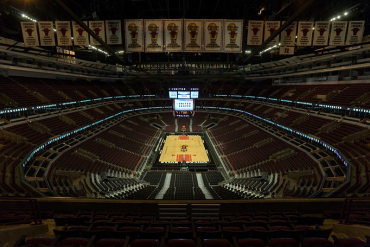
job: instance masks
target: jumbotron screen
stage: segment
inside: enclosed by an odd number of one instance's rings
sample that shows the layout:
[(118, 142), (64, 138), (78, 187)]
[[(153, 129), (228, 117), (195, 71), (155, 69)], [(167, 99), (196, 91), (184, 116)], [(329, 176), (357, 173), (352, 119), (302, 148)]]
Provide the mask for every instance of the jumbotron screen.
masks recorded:
[(182, 88), (169, 88), (169, 98), (174, 99), (195, 99), (199, 97), (199, 88), (188, 88), (190, 89)]
[(174, 99), (174, 110), (177, 111), (193, 111), (194, 109), (194, 100), (192, 99)]

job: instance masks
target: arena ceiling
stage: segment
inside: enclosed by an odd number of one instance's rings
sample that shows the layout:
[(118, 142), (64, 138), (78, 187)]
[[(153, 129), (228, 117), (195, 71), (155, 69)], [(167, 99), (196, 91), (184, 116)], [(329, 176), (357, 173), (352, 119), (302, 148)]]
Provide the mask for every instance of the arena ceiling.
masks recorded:
[[(285, 21), (297, 11), (307, 0), (77, 0), (63, 0), (64, 4), (75, 13), (80, 20), (88, 20), (132, 19), (189, 18), (232, 19), (257, 20), (278, 20)], [(205, 53), (191, 53), (123, 54), (118, 58), (114, 56), (105, 56), (85, 47), (77, 47), (76, 58), (111, 63), (122, 63), (124, 59), (124, 65), (133, 66), (143, 63), (179, 63), (192, 62), (229, 63), (239, 65), (245, 64), (248, 54)], [(37, 20), (72, 20), (71, 16), (54, 0), (0, 0), (0, 30), (1, 36), (22, 42), (22, 35), (20, 30), (21, 12)], [(368, 20), (369, 0), (314, 0), (312, 4), (298, 16), (297, 20), (328, 20), (339, 13), (351, 9), (356, 20)], [(258, 63), (280, 59), (280, 57), (272, 53), (268, 53), (253, 57), (247, 62)], [(116, 51), (123, 50), (124, 45), (111, 47)], [(256, 47), (243, 46), (243, 50), (248, 49), (253, 51)], [(312, 48), (305, 48), (302, 52), (310, 52)]]

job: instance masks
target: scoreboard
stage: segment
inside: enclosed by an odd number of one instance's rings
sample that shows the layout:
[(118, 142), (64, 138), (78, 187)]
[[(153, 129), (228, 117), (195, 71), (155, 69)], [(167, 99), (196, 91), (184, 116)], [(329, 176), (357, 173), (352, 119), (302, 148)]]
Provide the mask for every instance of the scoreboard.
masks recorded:
[(194, 116), (195, 102), (195, 98), (196, 100), (199, 96), (199, 88), (169, 88), (169, 98), (172, 99), (173, 103), (173, 112), (174, 116), (179, 117), (187, 117)]
[(199, 88), (192, 88), (188, 89), (184, 88), (169, 88), (169, 98), (174, 99), (194, 99), (199, 98)]

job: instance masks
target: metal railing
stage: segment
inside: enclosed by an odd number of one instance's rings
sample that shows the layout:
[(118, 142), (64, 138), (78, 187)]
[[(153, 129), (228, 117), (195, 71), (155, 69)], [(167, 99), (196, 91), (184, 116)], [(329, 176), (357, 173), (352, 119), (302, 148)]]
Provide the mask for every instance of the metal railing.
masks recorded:
[(344, 202), (340, 219), (340, 224), (357, 224), (370, 225), (370, 198), (346, 198)]
[(8, 225), (13, 224), (29, 224), (33, 222), (36, 225), (42, 224), (41, 212), (38, 205), (37, 199), (33, 198), (12, 198), (0, 197), (0, 215), (1, 213), (0, 221), (0, 225), (4, 224)]

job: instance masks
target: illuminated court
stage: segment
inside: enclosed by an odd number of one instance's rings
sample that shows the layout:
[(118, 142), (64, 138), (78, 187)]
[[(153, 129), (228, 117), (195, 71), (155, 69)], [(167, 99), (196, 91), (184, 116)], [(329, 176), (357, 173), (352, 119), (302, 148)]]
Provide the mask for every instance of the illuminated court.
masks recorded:
[(204, 145), (200, 136), (168, 136), (165, 143), (162, 153), (159, 160), (161, 162), (169, 162), (171, 163), (182, 162), (185, 156), (186, 162), (197, 162), (201, 163), (201, 162), (205, 163), (209, 161)]

